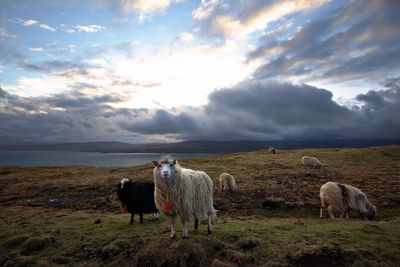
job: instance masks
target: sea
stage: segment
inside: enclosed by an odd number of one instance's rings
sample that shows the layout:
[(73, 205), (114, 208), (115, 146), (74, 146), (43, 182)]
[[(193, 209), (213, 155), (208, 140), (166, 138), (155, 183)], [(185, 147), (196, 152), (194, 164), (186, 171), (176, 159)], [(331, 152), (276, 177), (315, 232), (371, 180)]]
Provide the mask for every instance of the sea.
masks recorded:
[[(90, 152), (53, 151), (0, 151), (0, 166), (15, 166), (22, 167), (45, 166), (83, 166), (106, 167), (125, 167), (141, 165), (157, 160), (164, 154), (154, 153), (112, 153)], [(208, 153), (172, 153), (171, 156), (177, 159), (184, 159), (213, 155)]]

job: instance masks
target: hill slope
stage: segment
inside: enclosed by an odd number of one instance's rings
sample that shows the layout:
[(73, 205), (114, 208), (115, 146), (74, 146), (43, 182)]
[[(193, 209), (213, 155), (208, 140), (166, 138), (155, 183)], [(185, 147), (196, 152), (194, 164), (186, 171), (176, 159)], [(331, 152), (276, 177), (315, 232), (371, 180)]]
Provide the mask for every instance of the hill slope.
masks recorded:
[[(206, 236), (206, 226), (201, 226), (198, 233), (190, 229), (190, 240), (181, 240), (180, 232), (176, 241), (168, 240), (168, 222), (164, 219), (158, 220), (146, 218), (145, 224), (129, 226), (129, 216), (120, 214), (120, 205), (116, 197), (116, 185), (123, 176), (136, 180), (152, 180), (152, 164), (130, 168), (48, 167), (26, 168), (0, 168), (0, 202), (2, 230), (0, 234), (0, 262), (6, 264), (76, 265), (81, 264), (97, 265), (158, 266), (329, 266), (396, 266), (400, 259), (400, 146), (389, 146), (360, 149), (325, 149), (279, 150), (277, 155), (268, 154), (266, 150), (220, 156), (181, 160), (181, 165), (188, 168), (205, 170), (215, 180), (221, 172), (226, 171), (237, 177), (238, 190), (232, 194), (214, 192), (215, 206), (219, 211), (215, 223), (215, 231), (212, 238)], [(360, 188), (367, 194), (371, 202), (378, 206), (379, 220), (372, 222), (360, 220), (357, 214), (352, 214), (353, 219), (319, 220), (319, 187), (327, 181), (336, 181), (351, 184)], [(299, 165), (302, 154), (318, 157), (325, 166), (320, 169), (306, 169)]]

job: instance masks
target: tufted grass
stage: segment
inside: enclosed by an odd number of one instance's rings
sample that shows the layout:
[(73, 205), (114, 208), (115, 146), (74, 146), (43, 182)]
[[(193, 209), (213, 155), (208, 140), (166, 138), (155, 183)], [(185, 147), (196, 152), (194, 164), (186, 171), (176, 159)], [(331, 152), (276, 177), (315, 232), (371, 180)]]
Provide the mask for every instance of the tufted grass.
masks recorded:
[[(9, 266), (35, 265), (40, 266), (274, 266), (398, 266), (400, 261), (400, 149), (397, 145), (362, 149), (329, 149), (279, 150), (277, 155), (268, 154), (266, 150), (185, 160), (181, 160), (181, 166), (205, 170), (215, 181), (221, 172), (226, 171), (234, 175), (238, 182), (238, 190), (233, 194), (222, 193), (215, 189), (214, 196), (218, 215), (214, 222), (214, 235), (208, 238), (206, 225), (201, 224), (198, 233), (190, 226), (189, 240), (181, 240), (181, 226), (178, 222), (177, 240), (169, 240), (169, 224), (165, 219), (155, 220), (146, 215), (144, 224), (129, 225), (129, 215), (121, 213), (115, 190), (116, 184), (122, 176), (137, 180), (151, 180), (151, 164), (130, 168), (52, 167), (20, 168), (0, 167), (0, 265)], [(319, 219), (319, 205), (318, 190), (323, 183), (331, 180), (353, 184), (366, 192), (371, 202), (378, 206), (379, 219), (375, 221), (365, 221), (352, 214), (352, 219)], [(325, 166), (321, 169), (307, 169), (300, 166), (301, 155), (317, 156)]]

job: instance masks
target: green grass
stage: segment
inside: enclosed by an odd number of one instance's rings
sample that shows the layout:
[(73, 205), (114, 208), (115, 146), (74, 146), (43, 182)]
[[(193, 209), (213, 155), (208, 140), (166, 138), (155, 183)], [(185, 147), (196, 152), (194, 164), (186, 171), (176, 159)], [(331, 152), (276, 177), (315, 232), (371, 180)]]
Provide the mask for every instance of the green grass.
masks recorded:
[[(21, 207), (1, 207), (1, 214), (8, 214), (7, 218), (2, 217), (2, 226), (8, 225), (0, 234), (2, 254), (13, 260), (16, 264), (33, 262), (52, 265), (76, 264), (80, 262), (89, 262), (97, 264), (129, 264), (138, 260), (137, 256), (150, 255), (154, 256), (152, 252), (174, 249), (178, 246), (184, 252), (189, 247), (186, 253), (196, 255), (191, 249), (198, 251), (198, 243), (210, 248), (205, 251), (212, 257), (204, 260), (204, 264), (210, 264), (214, 259), (235, 265), (255, 265), (266, 263), (288, 265), (290, 257), (309, 250), (316, 254), (322, 248), (333, 249), (338, 246), (347, 253), (351, 253), (355, 264), (383, 263), (394, 267), (400, 260), (400, 230), (399, 221), (379, 221), (371, 222), (362, 220), (291, 218), (269, 218), (257, 219), (244, 217), (237, 219), (218, 217), (214, 223), (214, 234), (209, 238), (206, 233), (206, 225), (200, 225), (200, 229), (196, 232), (191, 227), (189, 240), (181, 240), (181, 227), (179, 223), (177, 240), (169, 240), (169, 226), (165, 219), (156, 220), (147, 218), (144, 225), (136, 223), (132, 226), (128, 224), (128, 215), (97, 212), (85, 212), (81, 211), (69, 212), (50, 209), (25, 209)], [(43, 247), (29, 250), (28, 245), (43, 240), (48, 240)], [(365, 255), (373, 257), (373, 260), (364, 259)], [(163, 264), (163, 259), (158, 257), (157, 262)], [(100, 218), (101, 222), (96, 225), (95, 221)], [(170, 257), (179, 257), (179, 255), (170, 255)], [(180, 247), (181, 242), (186, 242)]]
[[(11, 266), (215, 266), (400, 266), (400, 149), (397, 145), (364, 149), (312, 149), (279, 151), (276, 155), (269, 154), (264, 150), (180, 161), (182, 166), (206, 171), (213, 179), (216, 185), (219, 174), (225, 171), (235, 176), (238, 186), (237, 191), (231, 194), (214, 191), (214, 203), (218, 212), (214, 224), (213, 237), (208, 237), (206, 225), (202, 224), (197, 232), (190, 225), (189, 240), (182, 240), (179, 222), (177, 240), (169, 240), (169, 224), (165, 219), (155, 220), (146, 215), (144, 224), (129, 225), (129, 215), (120, 213), (120, 204), (116, 196), (116, 185), (122, 176), (136, 180), (152, 180), (152, 164), (129, 168), (49, 167), (23, 168), (0, 167), (0, 265)], [(319, 186), (328, 181), (337, 181), (351, 184), (361, 188), (378, 208), (379, 220), (370, 222), (358, 219), (357, 214), (353, 212), (352, 219), (319, 219)], [(302, 155), (317, 156), (325, 166), (320, 169), (306, 169), (299, 164)], [(54, 204), (51, 199), (61, 199), (66, 201)]]

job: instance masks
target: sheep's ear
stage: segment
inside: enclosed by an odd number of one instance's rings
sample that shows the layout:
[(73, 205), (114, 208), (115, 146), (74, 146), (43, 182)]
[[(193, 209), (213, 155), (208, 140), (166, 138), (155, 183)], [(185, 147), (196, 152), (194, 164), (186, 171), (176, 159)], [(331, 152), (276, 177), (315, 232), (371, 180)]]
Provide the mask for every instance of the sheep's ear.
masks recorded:
[(159, 165), (158, 161), (152, 161), (153, 165), (156, 167), (160, 166)]
[(175, 158), (173, 161), (174, 166), (177, 162), (177, 160)]

